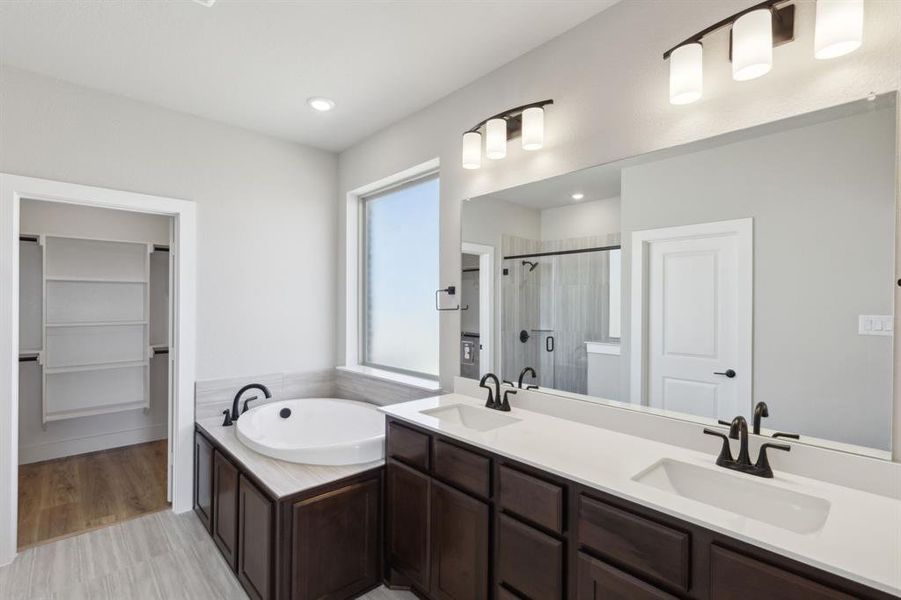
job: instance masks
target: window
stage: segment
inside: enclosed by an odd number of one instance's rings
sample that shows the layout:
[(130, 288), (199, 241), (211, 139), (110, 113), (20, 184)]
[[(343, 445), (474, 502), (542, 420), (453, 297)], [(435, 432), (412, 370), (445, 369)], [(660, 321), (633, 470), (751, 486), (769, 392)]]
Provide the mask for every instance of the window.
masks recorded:
[(434, 305), (434, 295), (439, 286), (439, 181), (436, 173), (363, 198), (363, 288), (361, 312), (361, 352), (363, 365), (437, 379), (439, 372), (439, 320)]

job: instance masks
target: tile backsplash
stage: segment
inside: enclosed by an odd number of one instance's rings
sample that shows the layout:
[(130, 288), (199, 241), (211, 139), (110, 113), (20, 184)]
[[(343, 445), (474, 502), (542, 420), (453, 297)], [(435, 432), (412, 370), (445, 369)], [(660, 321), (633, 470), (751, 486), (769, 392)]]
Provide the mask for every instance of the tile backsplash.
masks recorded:
[[(195, 419), (202, 419), (220, 415), (224, 410), (232, 407), (234, 395), (242, 386), (252, 382), (264, 384), (272, 394), (272, 401), (296, 398), (329, 397), (366, 401), (381, 405), (396, 403), (434, 395), (436, 392), (372, 378), (364, 375), (331, 368), (301, 373), (272, 373), (241, 377), (199, 381), (195, 384)], [(251, 405), (267, 402), (260, 394), (260, 398)], [(252, 395), (248, 392), (245, 397)]]

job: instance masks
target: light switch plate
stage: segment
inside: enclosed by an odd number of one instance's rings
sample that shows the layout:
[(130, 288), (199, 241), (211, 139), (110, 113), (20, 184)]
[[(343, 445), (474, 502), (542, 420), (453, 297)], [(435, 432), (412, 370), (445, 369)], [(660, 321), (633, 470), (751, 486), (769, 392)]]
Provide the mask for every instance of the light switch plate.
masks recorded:
[(859, 335), (878, 336), (893, 336), (893, 315), (859, 315), (859, 324), (858, 331)]

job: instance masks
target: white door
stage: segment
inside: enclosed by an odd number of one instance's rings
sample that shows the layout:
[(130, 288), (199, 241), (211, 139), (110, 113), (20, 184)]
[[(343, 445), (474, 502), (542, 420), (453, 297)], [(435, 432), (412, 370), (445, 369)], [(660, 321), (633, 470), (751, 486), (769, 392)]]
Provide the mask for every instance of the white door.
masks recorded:
[(752, 236), (749, 227), (736, 227), (735, 221), (644, 232), (642, 259), (645, 298), (640, 306), (646, 307), (645, 322), (641, 327), (647, 352), (645, 366), (646, 403), (654, 407), (711, 418), (730, 419), (739, 414), (748, 416), (751, 410), (751, 345)]

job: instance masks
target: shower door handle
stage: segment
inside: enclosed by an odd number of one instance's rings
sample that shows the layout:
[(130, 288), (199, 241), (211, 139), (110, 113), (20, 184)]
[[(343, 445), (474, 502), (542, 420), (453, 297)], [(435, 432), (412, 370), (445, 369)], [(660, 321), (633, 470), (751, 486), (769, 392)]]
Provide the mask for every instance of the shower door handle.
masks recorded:
[(553, 336), (547, 336), (546, 339), (546, 351), (549, 352), (553, 352), (555, 347), (555, 341)]

